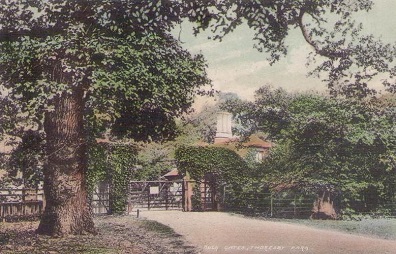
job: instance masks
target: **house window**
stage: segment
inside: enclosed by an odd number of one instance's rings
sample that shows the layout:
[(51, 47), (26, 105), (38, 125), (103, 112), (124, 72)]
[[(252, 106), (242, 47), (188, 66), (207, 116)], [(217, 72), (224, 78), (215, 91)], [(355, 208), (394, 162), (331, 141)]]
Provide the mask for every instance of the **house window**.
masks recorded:
[(256, 156), (256, 162), (261, 162), (263, 160), (264, 156), (264, 151), (257, 151)]

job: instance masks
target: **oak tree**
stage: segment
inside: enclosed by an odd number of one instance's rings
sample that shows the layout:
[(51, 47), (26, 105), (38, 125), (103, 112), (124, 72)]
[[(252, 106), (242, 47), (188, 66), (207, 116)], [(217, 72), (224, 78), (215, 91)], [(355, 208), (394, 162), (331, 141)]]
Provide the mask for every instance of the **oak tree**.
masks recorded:
[(70, 234), (94, 233), (95, 229), (87, 200), (86, 172), (87, 166), (87, 127), (98, 122), (113, 122), (124, 117), (127, 111), (159, 112), (167, 119), (180, 115), (188, 109), (197, 93), (206, 93), (201, 87), (210, 83), (206, 77), (204, 58), (200, 56), (193, 56), (181, 48), (177, 40), (173, 39), (168, 32), (178, 13), (169, 2), (155, 1), (25, 1), (7, 0), (0, 4), (0, 74), (2, 85), (8, 90), (8, 98), (19, 102), (21, 109), (38, 122), (42, 122), (45, 135), (46, 158), (44, 166), (44, 188), (46, 199), (46, 207), (38, 229), (39, 233), (59, 236)]

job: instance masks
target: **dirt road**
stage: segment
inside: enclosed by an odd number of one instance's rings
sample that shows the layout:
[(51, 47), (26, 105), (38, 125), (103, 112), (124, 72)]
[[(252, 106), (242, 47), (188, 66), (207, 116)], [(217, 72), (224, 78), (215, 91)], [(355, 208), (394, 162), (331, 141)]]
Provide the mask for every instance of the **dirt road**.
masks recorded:
[(338, 253), (343, 254), (354, 253), (359, 254), (363, 253), (372, 254), (392, 253), (396, 254), (396, 241), (392, 241), (353, 235), (332, 231), (316, 229), (300, 225), (293, 225), (285, 223), (267, 221), (247, 218), (241, 216), (218, 212), (192, 213), (177, 211), (141, 211), (140, 216), (150, 220), (155, 220), (172, 228), (179, 234), (185, 236), (186, 240), (199, 247), (202, 253), (297, 253), (306, 253), (331, 254)]

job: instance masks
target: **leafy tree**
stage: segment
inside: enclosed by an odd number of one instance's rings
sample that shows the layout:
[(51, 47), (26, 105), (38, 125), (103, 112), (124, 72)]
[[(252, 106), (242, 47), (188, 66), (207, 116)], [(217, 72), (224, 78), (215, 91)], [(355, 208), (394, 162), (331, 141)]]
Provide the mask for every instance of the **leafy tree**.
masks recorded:
[(11, 100), (5, 95), (0, 94), (0, 141), (3, 139), (6, 133), (9, 133), (9, 130), (16, 130), (17, 123), (21, 121), (19, 114), (18, 116), (19, 110), (19, 108), (17, 104)]
[[(44, 166), (44, 189), (46, 197), (46, 208), (38, 229), (39, 233), (52, 235), (81, 234), (85, 232), (94, 232), (94, 227), (87, 201), (86, 177), (87, 159), (86, 127), (91, 128), (99, 119), (102, 124), (124, 118), (126, 110), (143, 109), (143, 112), (158, 111), (168, 119), (186, 111), (191, 104), (196, 92), (205, 93), (199, 87), (208, 83), (203, 58), (199, 56), (194, 57), (180, 47), (177, 42), (165, 32), (179, 16), (179, 12), (168, 2), (95, 1), (18, 1), (10, 0), (0, 5), (0, 45), (2, 53), (0, 57), (0, 74), (3, 84), (8, 90), (10, 98), (20, 103), (23, 112), (28, 112), (31, 119), (44, 122), (43, 126), (46, 136), (46, 162)], [(88, 120), (88, 127), (83, 120)], [(141, 138), (145, 138), (149, 135), (145, 134)]]
[(381, 109), (373, 107), (371, 103), (363, 103), (332, 99), (313, 95), (300, 95), (290, 105), (290, 121), (283, 133), (283, 138), (272, 151), (263, 168), (269, 169), (270, 180), (274, 189), (298, 189), (319, 193), (319, 202), (338, 205), (334, 212), (342, 210), (345, 215), (354, 212), (373, 212), (380, 209), (382, 205), (394, 199), (394, 179), (396, 167), (392, 158), (395, 151), (395, 128), (393, 123), (394, 109)]
[(15, 104), (12, 104), (1, 92), (0, 97), (0, 146), (2, 146), (2, 148), (0, 154), (0, 167), (2, 170), (5, 166), (6, 158), (7, 157), (5, 153), (4, 148), (6, 142), (5, 137), (6, 139), (6, 131), (9, 129), (14, 129), (15, 125), (15, 119), (13, 119), (17, 114), (18, 110)]
[(198, 134), (200, 138), (203, 142), (209, 143), (213, 143), (216, 135), (216, 131), (217, 113), (220, 111), (218, 105), (206, 105), (199, 113), (190, 115), (186, 120), (187, 124), (191, 124), (191, 125), (195, 130)]
[(210, 27), (214, 33), (213, 39), (221, 39), (236, 28), (239, 24), (245, 23), (255, 31), (253, 39), (256, 43), (254, 47), (267, 53), (270, 63), (274, 63), (287, 54), (288, 50), (286, 39), (291, 29), (298, 29), (305, 40), (311, 47), (313, 51), (309, 58), (309, 63), (314, 63), (316, 67), (310, 75), (319, 76), (326, 82), (333, 95), (343, 95), (349, 98), (357, 97), (362, 98), (377, 92), (369, 86), (369, 81), (380, 74), (384, 85), (390, 92), (395, 92), (396, 83), (394, 79), (396, 68), (393, 60), (396, 53), (394, 45), (384, 43), (372, 35), (364, 34), (363, 25), (354, 21), (354, 13), (361, 11), (369, 11), (374, 3), (370, 0), (356, 1), (342, 1), (322, 0), (316, 1), (306, 0), (288, 1), (280, 0), (258, 1), (251, 2), (247, 1), (211, 1), (211, 4), (201, 3), (201, 7), (207, 12), (200, 16), (203, 21), (196, 31)]
[(196, 131), (199, 135), (201, 141), (208, 143), (213, 143), (216, 135), (217, 127), (217, 115), (220, 111), (229, 110), (224, 105), (229, 103), (234, 100), (239, 100), (239, 96), (234, 93), (228, 93), (218, 92), (216, 98), (216, 102), (212, 105), (206, 105), (197, 113), (193, 112), (184, 118), (185, 122), (192, 125), (192, 126)]
[[(32, 122), (27, 116), (21, 113), (21, 108), (16, 101), (11, 100), (8, 96), (7, 92), (1, 91), (6, 93), (0, 95), (0, 143), (3, 148), (8, 147), (6, 150), (1, 149), (0, 156), (0, 168), (7, 171), (7, 181), (15, 185), (25, 184), (25, 186), (36, 187), (40, 180), (42, 180), (43, 138), (41, 133), (37, 129), (39, 123)], [(20, 177), (20, 173), (22, 174), (22, 178)]]
[(274, 88), (270, 85), (264, 85), (255, 92), (255, 98), (253, 102), (249, 101), (245, 101), (238, 98), (227, 100), (220, 104), (221, 109), (233, 114), (234, 121), (238, 124), (234, 128), (234, 132), (242, 136), (242, 138), (246, 138), (254, 133), (260, 132), (269, 138), (273, 140), (280, 138), (281, 132), (288, 124), (289, 120), (289, 105), (295, 96), (295, 95), (288, 93), (281, 88)]
[[(393, 156), (395, 152), (394, 141), (395, 127), (393, 122), (395, 105), (394, 96), (390, 95), (360, 101), (351, 99), (331, 98), (322, 95), (310, 94), (291, 95), (278, 89), (274, 90), (267, 86), (259, 89), (256, 94), (256, 100), (252, 102), (239, 103), (233, 112), (246, 127), (251, 126), (250, 131), (257, 130), (269, 133), (269, 137), (276, 140), (276, 146), (271, 149), (270, 155), (261, 166), (261, 172), (266, 172), (257, 176), (256, 183), (261, 186), (271, 185), (273, 190), (277, 192), (283, 190), (318, 194), (318, 205), (327, 202), (331, 216), (337, 217), (342, 208), (343, 215), (358, 212), (372, 212), (382, 208), (387, 202), (391, 202), (394, 198), (394, 174), (395, 166)], [(320, 214), (319, 209), (315, 216)]]
[[(25, 187), (38, 187), (39, 182), (43, 180), (42, 172), (44, 153), (43, 155), (44, 148), (43, 137), (42, 133), (36, 132), (38, 131), (29, 130), (24, 133), (21, 141), (18, 145), (12, 152), (7, 164), (8, 172), (9, 176), (13, 177), (16, 182), (22, 180)], [(22, 173), (22, 177), (19, 179), (17, 179), (20, 171)]]
[(281, 88), (273, 89), (269, 86), (264, 86), (255, 91), (255, 97), (254, 106), (252, 114), (257, 118), (255, 119), (260, 119), (257, 124), (259, 129), (264, 129), (269, 133), (272, 138), (276, 138), (281, 131), (287, 125), (288, 121), (288, 106), (292, 100), (293, 96)]
[(167, 173), (172, 170), (175, 166), (174, 157), (175, 146), (175, 142), (156, 143), (152, 142), (150, 143), (141, 144), (140, 147), (137, 159), (137, 163), (141, 168), (137, 169), (136, 173), (134, 177), (135, 180), (157, 180), (163, 175)]

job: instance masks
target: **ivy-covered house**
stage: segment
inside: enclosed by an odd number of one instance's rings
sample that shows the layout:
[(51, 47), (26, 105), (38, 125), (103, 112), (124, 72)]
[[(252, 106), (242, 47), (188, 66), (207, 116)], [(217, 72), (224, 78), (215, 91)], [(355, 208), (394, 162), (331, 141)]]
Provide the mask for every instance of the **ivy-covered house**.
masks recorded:
[[(227, 185), (234, 185), (233, 188), (239, 188), (237, 184), (243, 185), (243, 179), (246, 174), (249, 174), (248, 163), (259, 163), (264, 159), (272, 145), (272, 143), (262, 139), (257, 135), (253, 135), (242, 141), (237, 137), (232, 134), (232, 114), (225, 112), (219, 112), (217, 119), (217, 130), (215, 140), (213, 144), (201, 143), (193, 147), (183, 147), (178, 149), (176, 153), (176, 159), (178, 163), (178, 171), (173, 170), (166, 175), (177, 174), (184, 176), (184, 179), (188, 181), (185, 187), (185, 195), (184, 210), (188, 211), (195, 210), (218, 210), (222, 208), (225, 198), (223, 194)], [(191, 180), (195, 181), (194, 185)]]

